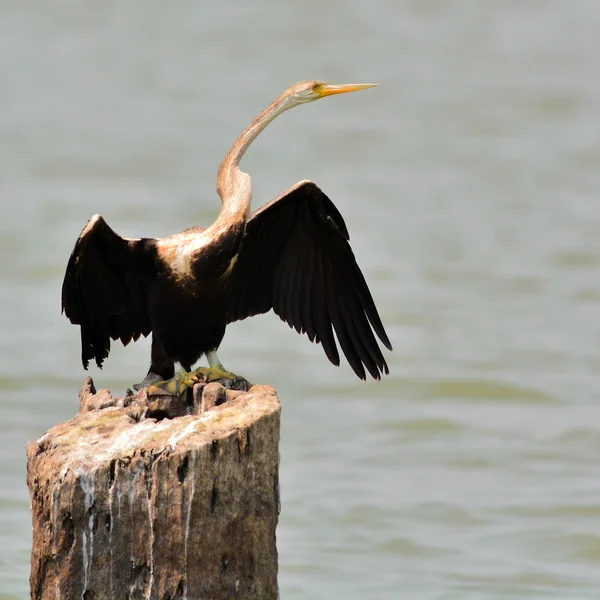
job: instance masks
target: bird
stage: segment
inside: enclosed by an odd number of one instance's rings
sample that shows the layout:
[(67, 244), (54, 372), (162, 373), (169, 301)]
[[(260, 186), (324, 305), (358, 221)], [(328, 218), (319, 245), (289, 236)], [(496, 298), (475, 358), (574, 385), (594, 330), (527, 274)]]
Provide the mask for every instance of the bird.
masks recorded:
[[(85, 370), (93, 359), (101, 369), (111, 350), (111, 339), (126, 345), (152, 333), (150, 369), (136, 389), (147, 387), (149, 393), (179, 395), (201, 377), (206, 381), (225, 379), (249, 382), (225, 369), (216, 354), (228, 324), (272, 310), (288, 325), (322, 347), (331, 364), (340, 365), (338, 344), (355, 374), (364, 381), (368, 373), (375, 381), (390, 372), (375, 334), (388, 350), (393, 350), (371, 293), (349, 243), (350, 236), (343, 217), (329, 197), (312, 181), (302, 180), (251, 213), (252, 185), (250, 176), (239, 168), (241, 159), (257, 136), (278, 116), (294, 107), (330, 96), (372, 88), (374, 83), (332, 85), (317, 80), (294, 83), (257, 115), (226, 154), (217, 171), (216, 188), (222, 205), (216, 220), (208, 228), (192, 227), (163, 238), (131, 238), (119, 236), (98, 213), (90, 218), (77, 239), (67, 265), (62, 288), (62, 310), (71, 323), (80, 326), (82, 363)], [(194, 364), (205, 354), (209, 365), (192, 371)], [(177, 362), (184, 371), (174, 373)]]

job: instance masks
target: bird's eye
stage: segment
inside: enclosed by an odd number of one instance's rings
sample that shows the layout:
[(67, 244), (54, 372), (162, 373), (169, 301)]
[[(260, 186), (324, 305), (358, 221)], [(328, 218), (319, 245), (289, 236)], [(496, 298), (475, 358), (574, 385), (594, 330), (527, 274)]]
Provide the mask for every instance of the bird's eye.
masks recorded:
[(319, 83), (314, 83), (312, 86), (312, 92), (317, 92), (321, 86), (321, 84)]

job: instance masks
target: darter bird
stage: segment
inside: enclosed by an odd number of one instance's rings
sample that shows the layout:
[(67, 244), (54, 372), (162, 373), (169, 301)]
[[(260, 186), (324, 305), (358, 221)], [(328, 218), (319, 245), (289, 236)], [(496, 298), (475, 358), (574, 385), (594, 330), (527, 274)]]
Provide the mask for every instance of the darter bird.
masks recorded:
[[(321, 81), (302, 81), (291, 86), (255, 118), (234, 143), (217, 170), (217, 190), (223, 204), (217, 218), (209, 228), (193, 227), (164, 238), (123, 238), (113, 231), (99, 214), (92, 217), (79, 235), (68, 263), (62, 289), (62, 309), (71, 322), (80, 326), (83, 367), (87, 369), (92, 358), (100, 368), (110, 352), (112, 338), (125, 344), (152, 333), (151, 362), (147, 377), (135, 387), (150, 386), (149, 393), (179, 394), (202, 376), (205, 381), (239, 378), (224, 369), (216, 353), (229, 323), (272, 310), (284, 321), (311, 340), (321, 344), (327, 357), (335, 366), (341, 362), (335, 338), (357, 377), (365, 380), (367, 371), (375, 380), (390, 372), (374, 333), (388, 350), (392, 348), (371, 294), (351, 248), (345, 222), (335, 205), (316, 184), (305, 179), (250, 214), (252, 188), (250, 176), (239, 168), (240, 162), (250, 145), (269, 123), (288, 109), (328, 96), (366, 89), (376, 84), (331, 85)], [(193, 365), (206, 353), (209, 366), (192, 371)], [(175, 363), (179, 363), (185, 371), (175, 375)]]

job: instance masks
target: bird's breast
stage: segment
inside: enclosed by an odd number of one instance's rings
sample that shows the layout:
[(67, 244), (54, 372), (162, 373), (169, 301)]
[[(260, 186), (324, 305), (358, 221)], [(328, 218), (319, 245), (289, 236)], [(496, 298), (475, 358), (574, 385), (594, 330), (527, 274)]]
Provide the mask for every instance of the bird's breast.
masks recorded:
[(245, 227), (245, 223), (235, 223), (221, 230), (207, 229), (208, 230), (191, 229), (170, 237), (157, 240), (156, 245), (158, 258), (164, 269), (173, 279), (181, 281), (199, 280), (206, 281), (219, 279), (232, 268), (242, 241)]
[(217, 281), (230, 272), (237, 258), (243, 238), (245, 228), (243, 222), (230, 227), (224, 232), (210, 240), (210, 242), (200, 249), (194, 256), (191, 263), (191, 269), (194, 277), (199, 280), (204, 281)]

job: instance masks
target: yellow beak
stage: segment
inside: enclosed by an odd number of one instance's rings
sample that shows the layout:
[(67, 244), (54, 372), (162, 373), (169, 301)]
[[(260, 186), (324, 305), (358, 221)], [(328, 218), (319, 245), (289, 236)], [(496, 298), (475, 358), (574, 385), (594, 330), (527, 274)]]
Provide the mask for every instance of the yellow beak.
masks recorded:
[(339, 85), (323, 84), (316, 92), (318, 98), (320, 98), (332, 95), (358, 91), (376, 86), (378, 84), (368, 83), (362, 84), (345, 84)]

